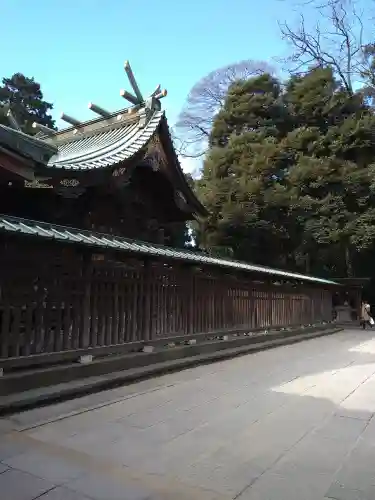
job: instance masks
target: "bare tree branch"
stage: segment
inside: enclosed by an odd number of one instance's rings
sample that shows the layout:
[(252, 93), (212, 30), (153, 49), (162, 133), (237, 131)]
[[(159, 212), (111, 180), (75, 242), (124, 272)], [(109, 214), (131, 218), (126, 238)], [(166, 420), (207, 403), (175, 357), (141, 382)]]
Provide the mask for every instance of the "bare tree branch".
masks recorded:
[(189, 158), (197, 158), (204, 155), (207, 149), (208, 141), (214, 117), (223, 105), (230, 85), (239, 80), (244, 80), (250, 77), (262, 74), (266, 72), (274, 75), (274, 69), (267, 62), (248, 60), (239, 62), (215, 70), (210, 73), (197, 82), (191, 90), (187, 98), (174, 129), (174, 137), (176, 148), (180, 155)]
[(291, 72), (306, 71), (310, 65), (331, 66), (347, 92), (353, 93), (353, 85), (361, 74), (363, 62), (363, 24), (361, 20), (361, 15), (357, 12), (354, 2), (347, 0), (312, 0), (311, 4), (315, 7), (318, 14), (318, 20), (314, 27), (308, 28), (302, 14), (297, 29), (292, 29), (286, 22), (279, 26), (283, 37), (290, 45), (293, 51), (288, 61), (291, 65)]

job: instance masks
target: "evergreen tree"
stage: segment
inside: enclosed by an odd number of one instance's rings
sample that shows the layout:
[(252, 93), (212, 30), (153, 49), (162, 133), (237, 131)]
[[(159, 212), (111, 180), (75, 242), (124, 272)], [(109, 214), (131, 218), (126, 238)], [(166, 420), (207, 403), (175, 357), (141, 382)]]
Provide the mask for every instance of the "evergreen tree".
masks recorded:
[(28, 134), (35, 134), (37, 130), (31, 127), (34, 121), (51, 128), (55, 128), (55, 123), (50, 114), (53, 107), (51, 103), (44, 101), (40, 84), (35, 81), (34, 78), (29, 78), (20, 73), (16, 73), (10, 78), (3, 78), (2, 83), (3, 84), (0, 88), (0, 106), (3, 110), (0, 120), (1, 123), (7, 124), (7, 120), (5, 116), (7, 109), (10, 109), (24, 132)]
[(232, 252), (234, 257), (273, 266), (279, 265), (325, 275), (350, 275), (356, 272), (353, 266), (361, 253), (370, 251), (375, 241), (375, 215), (374, 180), (375, 169), (372, 165), (375, 151), (372, 140), (375, 118), (361, 94), (350, 93), (336, 82), (331, 68), (312, 68), (305, 76), (292, 77), (284, 86), (268, 75), (235, 84), (230, 88), (225, 105), (216, 118), (211, 135), (211, 148), (198, 185), (200, 196), (210, 212), (210, 217), (200, 230), (202, 245), (208, 249), (224, 248)]
[(303, 227), (303, 237), (301, 244), (307, 261), (307, 270), (334, 275), (352, 275), (354, 271), (353, 266), (353, 256), (372, 245), (374, 238), (375, 220), (372, 214), (375, 201), (371, 192), (371, 173), (369, 167), (375, 152), (371, 138), (375, 123), (375, 119), (372, 113), (364, 103), (361, 94), (352, 95), (338, 85), (330, 68), (319, 68), (311, 71), (302, 79), (289, 89), (285, 96), (298, 126), (286, 139), (295, 154), (296, 161), (290, 165), (288, 173), (290, 189)]
[(204, 247), (227, 253), (232, 253), (234, 257), (264, 263), (271, 261), (285, 265), (289, 251), (288, 214), (284, 178), (284, 172), (287, 167), (289, 152), (278, 148), (279, 141), (288, 131), (291, 125), (289, 112), (283, 101), (281, 87), (278, 81), (269, 75), (265, 75), (235, 84), (229, 90), (227, 101), (215, 120), (210, 139), (211, 149), (204, 166), (202, 178), (198, 184), (198, 189), (206, 206), (210, 212), (210, 217), (201, 229), (200, 238)]

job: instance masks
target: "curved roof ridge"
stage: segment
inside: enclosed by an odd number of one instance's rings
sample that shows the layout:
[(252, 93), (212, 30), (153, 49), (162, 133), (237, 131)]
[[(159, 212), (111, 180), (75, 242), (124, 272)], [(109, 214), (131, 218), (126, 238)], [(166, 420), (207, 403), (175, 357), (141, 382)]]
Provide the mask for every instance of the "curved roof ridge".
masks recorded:
[(132, 122), (121, 128), (110, 128), (105, 131), (99, 129), (96, 134), (92, 134), (88, 137), (76, 138), (71, 142), (58, 145), (58, 153), (51, 158), (47, 165), (49, 168), (57, 168), (73, 170), (81, 170), (96, 169), (114, 165), (131, 157), (146, 145), (156, 131), (164, 114), (162, 111), (155, 111), (151, 117), (143, 128), (140, 127), (138, 122)]

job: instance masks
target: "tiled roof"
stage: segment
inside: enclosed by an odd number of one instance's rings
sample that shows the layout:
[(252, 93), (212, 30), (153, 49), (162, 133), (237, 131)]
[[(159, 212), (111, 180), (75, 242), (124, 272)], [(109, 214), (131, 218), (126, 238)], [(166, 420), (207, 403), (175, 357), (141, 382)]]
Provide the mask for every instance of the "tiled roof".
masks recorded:
[(10, 149), (20, 154), (25, 157), (42, 164), (46, 162), (55, 154), (57, 149), (54, 145), (48, 144), (32, 136), (26, 134), (21, 131), (4, 125), (0, 125), (0, 146), (4, 146), (6, 149)]
[(338, 285), (333, 281), (304, 275), (232, 260), (210, 257), (202, 253), (172, 248), (124, 238), (101, 233), (92, 232), (69, 227), (61, 226), (4, 215), (0, 215), (0, 231), (15, 233), (64, 242), (80, 244), (97, 248), (110, 248), (131, 253), (156, 257), (199, 264), (269, 275), (280, 278), (293, 279), (319, 284)]
[(156, 111), (143, 129), (138, 126), (138, 119), (121, 127), (117, 126), (103, 131), (98, 130), (96, 133), (85, 137), (79, 138), (79, 134), (75, 139), (65, 143), (58, 144), (58, 152), (49, 161), (47, 166), (69, 170), (80, 170), (97, 169), (114, 165), (131, 157), (138, 152), (145, 146), (157, 129), (163, 116), (163, 112)]

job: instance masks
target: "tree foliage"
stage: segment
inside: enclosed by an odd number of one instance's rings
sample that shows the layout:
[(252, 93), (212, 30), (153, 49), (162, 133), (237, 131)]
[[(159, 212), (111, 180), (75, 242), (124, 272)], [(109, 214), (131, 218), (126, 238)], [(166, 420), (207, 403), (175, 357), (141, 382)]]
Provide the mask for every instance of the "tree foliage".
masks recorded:
[(222, 67), (211, 72), (205, 76), (194, 85), (189, 94), (177, 121), (174, 132), (174, 138), (176, 146), (182, 156), (197, 158), (204, 155), (207, 149), (208, 141), (214, 117), (224, 104), (228, 89), (236, 81), (248, 79), (250, 76), (259, 75), (266, 71), (273, 72), (273, 68), (267, 62), (249, 60), (245, 60)]
[(234, 257), (272, 266), (281, 266), (324, 275), (352, 275), (361, 255), (367, 254), (374, 249), (375, 233), (375, 164), (375, 145), (372, 139), (375, 128), (375, 117), (363, 94), (350, 91), (335, 75), (335, 68), (326, 66), (312, 68), (304, 75), (291, 76), (284, 84), (268, 73), (231, 86), (223, 107), (216, 116), (210, 136), (210, 150), (204, 165), (202, 177), (197, 183), (199, 195), (211, 214), (197, 232), (202, 246), (214, 252), (221, 251), (232, 252)]
[(55, 123), (50, 114), (53, 105), (44, 100), (40, 85), (32, 78), (27, 77), (20, 73), (16, 73), (10, 78), (3, 78), (0, 90), (0, 106), (3, 111), (0, 117), (1, 122), (7, 124), (6, 112), (10, 110), (23, 131), (29, 134), (35, 134), (36, 130), (32, 126), (34, 121), (51, 128), (55, 128)]

